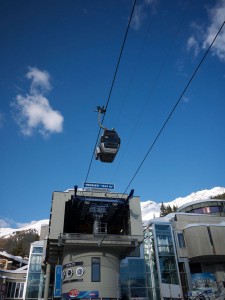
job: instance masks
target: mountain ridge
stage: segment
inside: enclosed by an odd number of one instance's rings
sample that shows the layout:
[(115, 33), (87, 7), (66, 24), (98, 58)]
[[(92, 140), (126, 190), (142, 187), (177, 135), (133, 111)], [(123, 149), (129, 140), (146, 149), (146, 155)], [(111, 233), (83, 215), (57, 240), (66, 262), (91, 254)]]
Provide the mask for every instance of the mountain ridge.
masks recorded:
[(40, 237), (40, 235), (41, 227), (49, 224), (49, 220), (48, 219), (44, 219), (42, 220), (36, 221), (32, 221), (32, 222), (23, 226), (19, 228), (0, 228), (0, 238), (6, 238), (10, 237), (14, 235), (18, 232), (23, 231), (33, 230), (37, 232)]
[[(210, 198), (218, 196), (225, 193), (225, 187), (215, 187), (211, 189), (210, 190), (206, 189), (195, 192), (193, 192), (189, 195), (184, 197), (179, 197), (169, 202), (164, 202), (164, 205), (170, 205), (172, 208), (174, 204), (175, 206), (180, 207), (185, 204), (195, 201), (199, 200), (203, 200), (210, 199)], [(149, 200), (148, 201), (142, 202), (141, 203), (142, 216), (142, 220), (144, 223), (149, 221), (149, 220), (160, 216), (160, 209), (161, 203), (157, 203), (153, 201)]]

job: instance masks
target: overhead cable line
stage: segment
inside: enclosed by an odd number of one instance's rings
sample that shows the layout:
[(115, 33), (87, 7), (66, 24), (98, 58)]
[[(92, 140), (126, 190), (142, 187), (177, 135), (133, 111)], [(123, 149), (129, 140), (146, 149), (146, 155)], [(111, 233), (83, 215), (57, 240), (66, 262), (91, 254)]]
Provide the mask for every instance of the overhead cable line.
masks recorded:
[(182, 92), (180, 96), (174, 106), (161, 128), (150, 147), (140, 164), (130, 181), (125, 190), (123, 194), (125, 194), (128, 189), (133, 181), (134, 179), (137, 175), (148, 156), (154, 146), (162, 133), (168, 122), (172, 116), (174, 112), (181, 100), (187, 90), (194, 78), (197, 72), (208, 54), (218, 36), (223, 28), (225, 21), (223, 23), (216, 34), (208, 48), (200, 61), (192, 75)]
[[(185, 14), (181, 15), (180, 22), (179, 22), (177, 27), (173, 38), (167, 50), (165, 57), (162, 58), (161, 61), (159, 69), (152, 84), (151, 88), (142, 107), (142, 108), (139, 113), (139, 117), (137, 118), (135, 123), (129, 136), (127, 144), (125, 145), (125, 149), (123, 152), (119, 162), (111, 178), (113, 178), (117, 172), (121, 162), (122, 162), (128, 148), (131, 140), (140, 122), (149, 100), (149, 97), (153, 92), (156, 87), (160, 77), (163, 72), (163, 69), (165, 66), (169, 56), (177, 37), (181, 30), (183, 22), (184, 22), (184, 15), (186, 14), (186, 11), (184, 11)], [(144, 46), (142, 46), (142, 48), (139, 54), (143, 52)], [(149, 29), (148, 28), (147, 34), (149, 33)], [(136, 65), (135, 69), (137, 69), (137, 62)], [(122, 111), (122, 109), (119, 110)], [(131, 80), (130, 83), (131, 85)], [(128, 90), (127, 93), (128, 95)]]
[[(103, 114), (102, 120), (101, 124), (103, 124), (109, 103), (114, 85), (116, 77), (121, 59), (124, 48), (126, 41), (132, 18), (134, 10), (136, 3), (137, 0), (134, 0), (132, 9), (129, 20), (122, 45), (117, 63), (113, 78), (109, 93), (106, 104), (104, 107), (105, 108), (105, 112)], [(99, 129), (96, 141), (93, 152), (91, 158), (86, 177), (85, 182), (87, 181), (90, 171), (92, 165), (93, 159), (99, 138), (101, 130), (101, 128), (99, 128)]]

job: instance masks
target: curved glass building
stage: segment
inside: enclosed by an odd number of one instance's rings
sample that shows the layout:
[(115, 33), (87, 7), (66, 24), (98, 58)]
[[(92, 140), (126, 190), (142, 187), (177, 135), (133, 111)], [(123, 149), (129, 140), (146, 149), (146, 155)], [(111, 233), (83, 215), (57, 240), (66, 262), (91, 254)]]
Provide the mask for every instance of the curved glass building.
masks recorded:
[(199, 200), (188, 203), (178, 208), (178, 212), (192, 213), (199, 214), (208, 214), (212, 215), (225, 216), (225, 202), (224, 200), (214, 199), (208, 199), (206, 200)]

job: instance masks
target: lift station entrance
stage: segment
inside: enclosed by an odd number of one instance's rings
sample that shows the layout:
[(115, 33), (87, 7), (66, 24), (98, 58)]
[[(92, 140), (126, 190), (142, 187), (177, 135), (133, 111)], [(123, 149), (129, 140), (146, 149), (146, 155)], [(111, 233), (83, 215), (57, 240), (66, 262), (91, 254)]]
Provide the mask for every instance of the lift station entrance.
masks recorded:
[[(76, 186), (73, 190), (53, 193), (50, 219), (49, 234), (46, 251), (46, 274), (51, 274), (54, 270), (56, 266), (61, 266), (62, 273), (61, 290), (61, 295), (63, 299), (106, 298), (120, 299), (119, 276), (119, 268), (120, 260), (124, 258), (139, 245), (143, 238), (143, 234), (140, 203), (139, 197), (133, 195), (133, 190), (128, 194), (117, 193), (104, 190), (79, 190)], [(49, 285), (55, 276), (49, 276), (46, 280), (46, 294)]]

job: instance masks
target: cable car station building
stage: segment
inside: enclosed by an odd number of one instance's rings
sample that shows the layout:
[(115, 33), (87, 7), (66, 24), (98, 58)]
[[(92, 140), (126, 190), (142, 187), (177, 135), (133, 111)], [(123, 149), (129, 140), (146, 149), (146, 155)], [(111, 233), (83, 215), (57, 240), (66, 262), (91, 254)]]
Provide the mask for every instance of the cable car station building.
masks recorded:
[[(78, 190), (76, 186), (74, 190), (70, 190), (65, 192), (53, 192), (49, 229), (49, 235), (47, 243), (45, 264), (46, 268), (45, 288), (44, 299), (48, 299), (49, 286), (55, 281), (54, 296), (65, 299), (77, 298), (81, 299), (88, 298), (117, 299), (121, 298), (119, 283), (120, 262), (124, 258), (131, 252), (140, 245), (143, 239), (143, 231), (141, 215), (140, 201), (139, 197), (133, 196), (133, 189), (130, 194), (113, 193), (106, 190)], [(57, 287), (57, 271), (59, 275)]]

